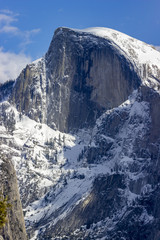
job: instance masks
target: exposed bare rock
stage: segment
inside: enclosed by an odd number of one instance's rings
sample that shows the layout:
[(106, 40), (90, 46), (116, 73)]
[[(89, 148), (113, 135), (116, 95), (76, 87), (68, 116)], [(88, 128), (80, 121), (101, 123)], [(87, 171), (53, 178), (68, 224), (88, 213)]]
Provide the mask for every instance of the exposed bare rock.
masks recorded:
[(26, 240), (27, 238), (26, 230), (25, 229), (24, 218), (22, 210), (21, 203), (19, 196), (17, 181), (16, 174), (13, 166), (10, 160), (10, 156), (5, 154), (1, 147), (1, 153), (0, 160), (1, 158), (0, 175), (0, 186), (1, 192), (3, 196), (8, 198), (8, 201), (11, 205), (8, 210), (7, 218), (7, 222), (3, 228), (0, 231), (1, 238), (5, 240)]
[(47, 124), (52, 127), (56, 126), (60, 131), (65, 132), (76, 130), (80, 128), (92, 126), (95, 122), (96, 118), (106, 110), (118, 106), (127, 99), (134, 89), (140, 85), (141, 81), (134, 69), (133, 64), (121, 54), (118, 48), (114, 47), (109, 40), (86, 33), (77, 32), (73, 30), (65, 28), (60, 28), (56, 30), (48, 51), (43, 59), (38, 62), (27, 66), (22, 72), (16, 82), (12, 95), (11, 100), (16, 106), (19, 111), (23, 112), (33, 119)]

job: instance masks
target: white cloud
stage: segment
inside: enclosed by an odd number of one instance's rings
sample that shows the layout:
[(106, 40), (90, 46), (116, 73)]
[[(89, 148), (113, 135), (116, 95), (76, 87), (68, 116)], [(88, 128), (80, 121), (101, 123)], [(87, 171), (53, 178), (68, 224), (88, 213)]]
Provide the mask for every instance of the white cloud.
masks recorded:
[(2, 13), (9, 14), (13, 15), (14, 13), (8, 9), (1, 9), (0, 12)]
[(20, 48), (20, 53), (18, 54), (15, 53), (10, 51), (5, 51), (2, 45), (0, 48), (0, 83), (3, 83), (8, 80), (12, 79), (16, 79), (20, 72), (26, 65), (27, 64), (31, 62), (31, 57), (26, 56), (23, 52), (27, 49), (25, 49), (28, 44), (32, 43), (32, 39), (34, 35), (39, 33), (40, 29), (23, 30), (19, 28), (16, 24), (19, 20), (19, 14), (13, 12), (7, 9), (1, 9), (0, 12), (0, 36), (5, 35), (6, 40), (8, 36), (16, 37), (18, 47)]
[[(19, 14), (16, 14), (11, 11), (7, 9), (4, 9), (0, 10), (0, 34), (12, 34), (12, 35), (20, 37), (21, 41), (21, 42), (20, 46), (24, 48), (24, 47), (32, 42), (31, 38), (36, 34), (40, 32), (40, 31), (39, 27), (38, 29), (24, 30), (22, 30), (15, 26), (15, 23), (16, 21), (17, 23)], [(24, 50), (23, 48), (22, 50)]]
[(28, 44), (32, 43), (32, 39), (31, 41), (32, 36), (40, 32), (40, 29), (33, 29), (29, 31), (25, 31), (22, 33), (23, 37), (23, 41), (20, 45), (23, 50), (24, 50), (24, 49)]
[(0, 33), (18, 33), (16, 32), (20, 30), (16, 27), (12, 25), (14, 21), (15, 22), (18, 21), (16, 17), (18, 16), (18, 14), (14, 14), (14, 13), (8, 10), (9, 11), (5, 10), (1, 10), (0, 13), (1, 11), (0, 16)]
[(11, 26), (7, 25), (9, 26), (6, 25), (1, 28), (0, 29), (0, 33), (9, 33), (18, 34), (19, 30), (17, 27)]
[(16, 20), (15, 15), (11, 14), (12, 15), (4, 13), (0, 13), (0, 23), (3, 24), (10, 24), (12, 22), (17, 21), (17, 18)]
[(3, 83), (8, 80), (12, 79), (16, 79), (18, 75), (19, 75), (21, 71), (26, 65), (27, 64), (31, 62), (31, 58), (26, 56), (26, 55), (21, 53), (17, 54), (9, 52), (7, 52), (3, 51), (3, 48), (0, 48), (0, 83)]

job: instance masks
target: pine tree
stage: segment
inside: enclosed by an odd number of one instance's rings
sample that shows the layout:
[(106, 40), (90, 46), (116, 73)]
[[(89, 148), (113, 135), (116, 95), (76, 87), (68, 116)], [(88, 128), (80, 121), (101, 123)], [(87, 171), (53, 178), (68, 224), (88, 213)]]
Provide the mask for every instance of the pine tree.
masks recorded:
[(8, 202), (7, 197), (5, 198), (4, 199), (1, 195), (0, 197), (0, 228), (2, 228), (5, 224), (7, 221), (7, 211), (11, 206)]

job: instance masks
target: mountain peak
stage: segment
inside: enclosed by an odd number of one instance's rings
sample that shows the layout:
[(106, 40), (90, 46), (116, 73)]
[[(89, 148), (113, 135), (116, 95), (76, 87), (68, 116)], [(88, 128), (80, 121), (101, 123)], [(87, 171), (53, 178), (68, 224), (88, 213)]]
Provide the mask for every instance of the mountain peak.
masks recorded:
[(128, 35), (113, 29), (101, 27), (93, 27), (85, 29), (75, 29), (64, 27), (60, 27), (55, 31), (55, 35), (58, 33), (67, 33), (72, 38), (78, 37), (76, 41), (79, 41), (79, 36), (81, 39), (81, 41), (87, 40), (91, 42), (99, 42), (99, 40), (93, 37), (106, 39), (107, 42), (122, 55), (131, 62), (135, 69), (138, 74), (142, 80), (142, 83), (146, 86), (153, 88), (157, 91), (159, 91), (157, 80), (160, 76), (160, 72), (159, 68), (160, 64), (160, 52), (156, 50), (153, 46), (132, 37)]
[(0, 87), (2, 97), (11, 93), (9, 102), (0, 102), (0, 139), (4, 154), (8, 154), (15, 166), (19, 182), (21, 198), (25, 211), (26, 225), (31, 239), (110, 239), (114, 240), (119, 239), (159, 239), (159, 224), (160, 214), (159, 207), (160, 189), (159, 185), (160, 161), (160, 82), (159, 53), (150, 46), (115, 30), (103, 28), (92, 28), (84, 30), (77, 30), (63, 27), (56, 30), (48, 50), (44, 57), (29, 65), (23, 70), (15, 83), (9, 84), (11, 90), (7, 92), (5, 86)]
[[(52, 127), (53, 121), (59, 130), (67, 132), (91, 126), (95, 123), (97, 117), (101, 115), (104, 111), (117, 106), (126, 100), (133, 90), (137, 88), (141, 82), (140, 78), (134, 69), (134, 65), (130, 59), (124, 55), (118, 46), (109, 40), (86, 32), (78, 31), (67, 28), (58, 28), (55, 32), (48, 51), (43, 59), (34, 64), (27, 67), (16, 82), (12, 97), (13, 102), (17, 105), (19, 111), (24, 111), (30, 118), (46, 123)], [(24, 81), (22, 88), (20, 87)], [(17, 90), (19, 93), (17, 96)]]

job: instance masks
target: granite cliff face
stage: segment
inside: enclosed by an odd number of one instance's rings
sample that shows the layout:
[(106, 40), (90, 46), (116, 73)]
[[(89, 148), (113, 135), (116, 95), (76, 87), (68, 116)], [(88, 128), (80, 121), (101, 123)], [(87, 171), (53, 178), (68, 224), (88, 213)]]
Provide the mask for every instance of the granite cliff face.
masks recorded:
[(77, 32), (70, 29), (60, 28), (56, 30), (48, 51), (44, 58), (36, 64), (29, 65), (23, 71), (16, 82), (11, 99), (19, 111), (23, 112), (33, 119), (42, 123), (46, 123), (49, 127), (54, 127), (54, 123), (58, 129), (63, 132), (67, 132), (86, 127), (93, 126), (97, 117), (101, 115), (106, 110), (117, 106), (126, 100), (133, 90), (139, 86), (141, 81), (134, 69), (133, 64), (120, 53), (119, 49), (112, 45), (109, 40), (86, 33)]
[(119, 32), (110, 29), (98, 28), (87, 29), (82, 31), (64, 28), (58, 28), (55, 32), (48, 51), (44, 57), (27, 66), (17, 79), (14, 85), (10, 82), (11, 90), (7, 91), (4, 85), (0, 87), (0, 97), (5, 98), (5, 91), (10, 98), (0, 101), (0, 137), (3, 148), (10, 156), (16, 170), (28, 234), (30, 239), (70, 239), (133, 240), (137, 239), (159, 240), (160, 236), (159, 219), (160, 221), (159, 202), (160, 191), (159, 187), (160, 159), (160, 67), (160, 53), (148, 45)]

